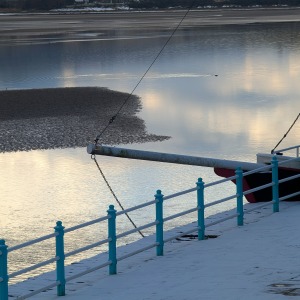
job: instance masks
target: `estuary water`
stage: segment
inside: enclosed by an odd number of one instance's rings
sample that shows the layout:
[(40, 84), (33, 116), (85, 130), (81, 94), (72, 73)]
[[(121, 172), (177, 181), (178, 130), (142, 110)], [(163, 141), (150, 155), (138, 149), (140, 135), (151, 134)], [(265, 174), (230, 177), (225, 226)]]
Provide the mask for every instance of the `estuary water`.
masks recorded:
[[(300, 22), (287, 22), (283, 23), (211, 26), (179, 29), (133, 93), (141, 98), (143, 107), (138, 115), (144, 120), (149, 133), (171, 136), (169, 140), (162, 142), (117, 146), (156, 151), (255, 162), (257, 152), (270, 152), (286, 132), (300, 111)], [(1, 209), (0, 235), (11, 246), (52, 232), (56, 221), (61, 220), (68, 227), (105, 215), (109, 204), (113, 204), (120, 209), (101, 177), (97, 168), (84, 148), (70, 149), (38, 150), (27, 152), (0, 153), (0, 205)], [(170, 35), (170, 29), (153, 32), (139, 31), (127, 32), (125, 37), (119, 32), (104, 38), (90, 39), (78, 37), (72, 40), (57, 36), (7, 40), (0, 45), (0, 89), (30, 89), (35, 88), (97, 86), (130, 93), (144, 74)], [(129, 207), (151, 200), (158, 188), (166, 195), (193, 187), (200, 176), (206, 183), (219, 179), (210, 168), (176, 165), (102, 157), (97, 158), (114, 191), (124, 206)], [(68, 251), (106, 236), (106, 224), (65, 237)], [(36, 263), (50, 254), (47, 246), (45, 251), (35, 255), (31, 250), (17, 254), (11, 253), (10, 271), (30, 265), (33, 257)], [(166, 215), (196, 204), (195, 194), (167, 204)], [(279, 148), (299, 144), (300, 126), (298, 121)], [(208, 202), (234, 192), (234, 184), (205, 193)], [(141, 212), (132, 212), (131, 216), (137, 225), (143, 225), (146, 218), (154, 217), (154, 208), (149, 207)], [(105, 247), (101, 247), (75, 257), (67, 263), (105, 251)], [(208, 210), (207, 215), (234, 207), (233, 203)], [(129, 220), (120, 218), (121, 231), (132, 228)], [(184, 220), (176, 220), (170, 227), (195, 220), (193, 215)], [(121, 243), (129, 242), (141, 237), (137, 234)], [(21, 280), (29, 276), (22, 275), (16, 280)], [(151, 228), (144, 234), (151, 234)], [(30, 275), (38, 274), (39, 270)]]

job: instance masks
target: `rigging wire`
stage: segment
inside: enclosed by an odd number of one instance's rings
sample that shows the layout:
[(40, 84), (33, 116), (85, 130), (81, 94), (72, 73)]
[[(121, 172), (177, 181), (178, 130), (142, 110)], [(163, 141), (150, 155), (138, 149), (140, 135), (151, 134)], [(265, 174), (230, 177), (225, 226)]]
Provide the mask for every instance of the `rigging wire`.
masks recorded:
[(148, 73), (157, 60), (168, 44), (188, 14), (194, 5), (194, 3), (198, 0), (193, 0), (191, 4), (180, 21), (177, 25), (173, 30), (171, 34), (166, 41), (163, 46), (157, 54), (154, 59), (150, 65), (146, 70), (142, 76), (134, 87), (131, 92), (125, 99), (123, 103), (115, 114), (111, 118), (108, 123), (100, 133), (96, 136), (95, 140), (95, 144), (98, 144), (98, 142), (101, 137), (107, 129), (114, 121), (120, 112), (128, 101), (130, 99), (137, 88)]
[[(116, 196), (109, 183), (100, 166), (97, 161), (95, 156), (92, 158), (97, 166), (104, 180), (111, 192), (113, 196), (123, 211), (125, 210), (121, 203)], [(128, 214), (128, 213), (125, 212), (125, 214), (134, 227), (134, 228), (138, 229), (137, 228), (136, 224), (133, 221)], [(139, 230), (137, 230), (142, 237), (144, 237), (143, 233)]]
[[(166, 47), (169, 43), (172, 38), (192, 8), (197, 0), (192, 0), (190, 5), (185, 13), (164, 44), (160, 50), (157, 54), (152, 62), (143, 74), (142, 76), (132, 90), (130, 94), (126, 97), (124, 101), (117, 111), (110, 119), (106, 126), (103, 129), (96, 137), (94, 141), (96, 145), (97, 145), (99, 141), (102, 136), (117, 117), (125, 105), (132, 96), (135, 91), (155, 63)], [(94, 161), (102, 177), (113, 196), (123, 211), (125, 210), (121, 203), (118, 199), (110, 185), (97, 160), (96, 159), (95, 155), (91, 155), (91, 157)], [(125, 213), (128, 219), (136, 229), (137, 229), (136, 225), (127, 213)], [(143, 237), (144, 237), (143, 233), (139, 230), (138, 230), (139, 234)]]
[(295, 124), (300, 116), (300, 112), (288, 130), (284, 135), (282, 138), (277, 144), (271, 151), (271, 154), (273, 154), (275, 150), (288, 134)]

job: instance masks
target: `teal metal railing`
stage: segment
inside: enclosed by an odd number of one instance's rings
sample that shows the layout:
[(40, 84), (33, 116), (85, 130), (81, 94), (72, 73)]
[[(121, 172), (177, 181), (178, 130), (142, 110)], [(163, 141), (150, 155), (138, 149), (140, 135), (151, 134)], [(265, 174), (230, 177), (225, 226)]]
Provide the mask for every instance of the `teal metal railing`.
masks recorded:
[[(198, 240), (205, 240), (205, 229), (212, 226), (230, 219), (237, 218), (237, 226), (243, 226), (244, 222), (244, 214), (271, 204), (273, 205), (273, 212), (279, 212), (279, 202), (300, 195), (300, 186), (298, 192), (287, 195), (283, 197), (279, 197), (279, 185), (281, 183), (300, 178), (300, 174), (278, 180), (278, 166), (292, 161), (299, 160), (299, 157), (288, 160), (279, 163), (275, 154), (270, 165), (246, 172), (243, 172), (239, 167), (236, 171), (234, 176), (214, 182), (206, 184), (199, 178), (195, 187), (165, 197), (159, 189), (156, 193), (154, 200), (139, 205), (119, 212), (115, 210), (113, 205), (110, 205), (106, 216), (69, 228), (65, 229), (61, 221), (57, 222), (54, 228), (54, 233), (11, 247), (6, 245), (4, 240), (0, 240), (0, 300), (8, 300), (9, 279), (30, 271), (55, 262), (56, 264), (56, 281), (49, 285), (40, 288), (28, 294), (21, 296), (16, 299), (25, 299), (51, 288), (57, 287), (57, 296), (65, 296), (65, 285), (70, 281), (89, 273), (108, 266), (109, 270), (109, 274), (117, 274), (117, 262), (152, 248), (156, 248), (156, 255), (160, 256), (164, 255), (164, 247), (165, 243), (191, 233), (198, 232)], [(55, 257), (21, 270), (8, 274), (8, 257), (9, 253), (41, 242), (55, 237)], [(104, 244), (108, 244), (108, 261), (89, 269), (69, 277), (65, 277), (65, 259), (74, 255)], [(108, 232), (107, 239), (102, 240), (67, 253), (64, 250), (64, 240), (66, 233), (80, 229), (104, 221), (108, 222)], [(156, 227), (156, 242), (132, 252), (118, 257), (117, 252), (117, 240), (121, 238), (150, 227)], [(151, 205), (155, 205), (155, 219), (151, 222), (139, 227), (117, 235), (116, 220), (119, 216)], [(189, 230), (164, 239), (164, 224), (169, 221), (182, 216), (192, 213), (197, 211), (197, 226)], [(194, 192), (196, 192), (196, 199), (195, 204), (187, 210), (164, 218), (164, 213), (163, 209), (165, 201)], [(236, 198), (236, 213), (213, 222), (206, 224), (205, 219), (205, 209), (212, 206), (228, 201)], [(205, 204), (205, 189), (227, 182), (232, 180), (236, 180), (236, 194)], [(272, 188), (272, 201), (266, 202), (245, 212), (243, 205), (243, 196), (265, 188)], [(253, 173), (272, 170), (272, 179), (270, 183), (243, 192), (243, 178)]]
[(300, 150), (298, 149), (300, 149), (300, 145), (295, 145), (297, 146), (294, 146), (278, 150), (274, 151), (274, 154), (283, 153), (285, 151), (294, 150), (295, 148), (296, 152), (296, 157), (299, 157)]

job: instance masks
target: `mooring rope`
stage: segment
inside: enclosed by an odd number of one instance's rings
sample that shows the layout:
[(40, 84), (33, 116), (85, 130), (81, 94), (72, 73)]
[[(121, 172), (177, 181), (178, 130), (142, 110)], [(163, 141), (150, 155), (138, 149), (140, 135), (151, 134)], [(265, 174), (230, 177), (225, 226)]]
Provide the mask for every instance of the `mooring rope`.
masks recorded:
[(293, 127), (297, 121), (300, 115), (300, 112), (288, 130), (284, 135), (282, 138), (277, 144), (271, 151), (271, 154), (273, 154), (275, 150), (288, 134)]
[[(97, 164), (98, 169), (102, 176), (105, 182), (112, 194), (115, 199), (116, 200), (120, 207), (123, 211), (125, 210), (121, 203), (118, 199), (111, 187), (108, 181), (101, 168), (96, 159), (95, 155), (93, 155), (92, 158), (95, 162), (96, 166)], [(128, 213), (125, 212), (125, 216), (126, 215), (128, 219), (137, 230), (142, 237), (144, 237), (143, 233), (138, 229), (137, 228), (136, 224), (133, 221), (128, 214)]]
[[(148, 73), (168, 44), (180, 26), (192, 8), (197, 0), (192, 0), (190, 5), (189, 7), (180, 21), (174, 29), (166, 41), (163, 46), (157, 54), (154, 59), (150, 65), (146, 70), (142, 76), (134, 87), (131, 92), (125, 99), (117, 111), (110, 119), (106, 126), (103, 129), (96, 137), (94, 141), (96, 145), (97, 145), (99, 141), (102, 136), (117, 117), (125, 105), (132, 96), (134, 92)], [(102, 177), (113, 196), (123, 211), (125, 210), (114, 192), (95, 157), (95, 155), (91, 155), (91, 157), (94, 161), (97, 166)], [(127, 213), (125, 213), (125, 214), (134, 227), (135, 228), (137, 229), (137, 227), (133, 221)], [(138, 229), (139, 234), (143, 237), (144, 237), (143, 233), (139, 230)]]

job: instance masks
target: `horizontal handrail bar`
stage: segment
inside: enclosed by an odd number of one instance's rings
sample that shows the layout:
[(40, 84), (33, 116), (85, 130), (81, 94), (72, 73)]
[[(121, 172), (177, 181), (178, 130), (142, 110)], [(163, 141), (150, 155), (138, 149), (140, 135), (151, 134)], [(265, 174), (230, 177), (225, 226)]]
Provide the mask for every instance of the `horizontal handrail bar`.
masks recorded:
[(64, 231), (65, 233), (73, 231), (84, 227), (92, 225), (96, 223), (104, 221), (110, 218), (110, 216), (106, 216), (99, 218), (77, 225), (74, 226), (66, 229)]
[(164, 200), (166, 200), (180, 196), (188, 193), (193, 192), (199, 189), (197, 188), (199, 187), (195, 187), (193, 188), (189, 188), (191, 189), (186, 190), (176, 193), (166, 196), (164, 196)]
[(90, 273), (97, 270), (107, 266), (111, 264), (112, 262), (110, 261), (108, 261), (100, 265), (96, 266), (92, 268), (79, 273), (74, 275), (67, 278), (66, 277), (66, 282), (68, 282), (82, 276)]
[(66, 252), (65, 257), (68, 257), (79, 253), (93, 248), (101, 245), (111, 241), (111, 238), (109, 238), (104, 240), (103, 240), (89, 245), (75, 250), (67, 253)]
[(124, 255), (119, 257), (119, 258), (116, 259), (119, 261), (120, 261), (137, 254), (150, 249), (155, 247), (159, 245), (159, 243), (155, 242), (157, 243), (154, 243), (145, 247), (130, 253)]
[(184, 215), (191, 213), (198, 210), (198, 207), (194, 208), (193, 208), (180, 213), (175, 214), (171, 216), (169, 216), (163, 219), (165, 223), (166, 222), (168, 221)]
[(295, 149), (300, 147), (300, 145), (296, 145), (298, 146), (294, 146), (282, 149), (275, 151), (273, 152), (276, 153), (281, 152), (289, 150)]
[(204, 226), (207, 227), (205, 228), (210, 227), (219, 223), (221, 223), (228, 220), (233, 219), (235, 217), (239, 216), (239, 214), (237, 213), (234, 214), (229, 216), (216, 221), (210, 223)]
[(282, 183), (288, 181), (299, 178), (300, 176), (300, 174), (296, 175), (295, 175), (279, 180), (278, 183)]
[(262, 208), (271, 204), (273, 204), (273, 202), (271, 201), (267, 202), (264, 202), (266, 203), (256, 206), (256, 207), (245, 210), (244, 213), (249, 213), (256, 210), (257, 209), (258, 209)]
[(272, 182), (270, 183), (256, 187), (257, 188), (253, 188), (244, 192), (243, 191), (243, 195), (246, 195), (254, 192), (257, 191), (261, 190), (265, 188), (270, 187), (274, 185), (274, 182)]
[(116, 236), (117, 240), (118, 239), (131, 234), (142, 230), (153, 226), (159, 223), (158, 221), (154, 221), (154, 222), (146, 224), (146, 225), (141, 226), (137, 228), (135, 228), (126, 232), (124, 232)]
[[(262, 208), (269, 205), (273, 204), (273, 212), (277, 211), (275, 205), (278, 205), (278, 190), (273, 189), (273, 200), (249, 209), (244, 209), (243, 204), (242, 196), (261, 190), (275, 186), (278, 189), (278, 183), (283, 183), (300, 177), (300, 174), (278, 180), (278, 170), (276, 160), (280, 166), (291, 161), (299, 161), (299, 146), (284, 149), (279, 151), (297, 148), (297, 158), (287, 159), (283, 156), (279, 163), (274, 156), (271, 164), (252, 164), (246, 163), (242, 165), (238, 162), (231, 161), (228, 168), (232, 170), (232, 175), (236, 169), (236, 174), (242, 173), (241, 169), (246, 170), (240, 178), (236, 175), (206, 184), (200, 179), (195, 187), (162, 197), (161, 192), (158, 191), (155, 199), (121, 211), (116, 212), (113, 205), (109, 206), (108, 215), (94, 220), (65, 229), (61, 226), (61, 232), (65, 233), (77, 230), (93, 224), (108, 220), (109, 231), (109, 238), (97, 242), (66, 253), (63, 248), (64, 243), (63, 236), (57, 232), (8, 248), (8, 252), (14, 251), (57, 236), (56, 245), (57, 256), (53, 258), (12, 273), (8, 278), (12, 278), (57, 261), (57, 264), (62, 263), (60, 267), (64, 268), (62, 257), (66, 258), (101, 245), (109, 243), (108, 247), (109, 261), (101, 264), (67, 278), (63, 275), (59, 280), (48, 286), (40, 289), (17, 299), (23, 299), (35, 295), (52, 287), (59, 285), (63, 285), (67, 282), (110, 265), (110, 274), (116, 274), (116, 261), (120, 261), (155, 247), (157, 247), (157, 255), (163, 255), (163, 249), (164, 243), (183, 237), (191, 233), (199, 231), (195, 236), (199, 235), (199, 239), (203, 239), (205, 235), (204, 229), (226, 221), (238, 217), (237, 224), (243, 226), (243, 215)], [(146, 224), (121, 233), (116, 236), (116, 225), (115, 216), (117, 216), (149, 206), (157, 203), (155, 208), (157, 221)], [(157, 241), (134, 251), (117, 257), (116, 239), (124, 237), (144, 229), (148, 228), (157, 225), (156, 237)], [(197, 196), (197, 200), (198, 206), (163, 218), (163, 201), (181, 196), (196, 191), (202, 191)], [(173, 232), (174, 236), (163, 239), (164, 231), (163, 224), (166, 222), (174, 219), (198, 211), (198, 226), (181, 233), (177, 233)], [(210, 203), (204, 204), (204, 197), (203, 188), (207, 188), (219, 184), (224, 183), (229, 181), (236, 181), (237, 188), (235, 194), (215, 201)], [(208, 225), (204, 215), (204, 209), (227, 201), (237, 198), (237, 212), (219, 219), (212, 220)], [(242, 192), (242, 177), (259, 172), (268, 175), (272, 173), (272, 182)], [(210, 167), (221, 168), (225, 161), (214, 160)], [(279, 201), (281, 201), (300, 195), (300, 191), (280, 198)], [(181, 157), (184, 163), (193, 158)], [(210, 159), (205, 159), (205, 164), (211, 164)], [(167, 157), (161, 161), (173, 160), (173, 158)], [(62, 244), (62, 252), (57, 251)], [(1, 241), (1, 246), (5, 245), (5, 241)], [(4, 276), (1, 277), (0, 282), (4, 280)], [(4, 251), (6, 251), (6, 247), (3, 247)], [(57, 239), (61, 237), (60, 241)]]
[(298, 157), (293, 158), (284, 160), (278, 162), (278, 165), (283, 165), (290, 162), (295, 161), (299, 161), (300, 158)]
[(59, 258), (58, 256), (55, 257), (40, 263), (34, 265), (23, 269), (10, 274), (9, 277), (9, 278), (13, 278), (24, 273), (26, 273), (33, 270), (49, 264), (54, 262), (60, 259)]
[(18, 297), (17, 296), (17, 300), (23, 300), (31, 297), (40, 293), (56, 286), (60, 285), (60, 281), (57, 281), (49, 285), (39, 289), (31, 292), (31, 293)]
[(213, 206), (227, 201), (232, 199), (236, 198), (236, 195), (231, 195), (233, 196), (229, 196), (225, 198), (218, 200), (215, 201), (207, 204), (206, 203), (204, 207), (207, 208), (211, 206)]
[(238, 177), (235, 175), (227, 178), (212, 182), (213, 183), (204, 184), (204, 188), (208, 188), (208, 187), (223, 183), (229, 181), (236, 179)]
[(54, 233), (47, 235), (41, 237), (18, 245), (10, 247), (8, 247), (7, 251), (10, 252), (26, 247), (45, 240), (49, 239), (58, 235), (58, 233), (54, 232), (56, 233)]
[(132, 211), (146, 207), (156, 203), (158, 201), (156, 200), (151, 200), (153, 201), (146, 202), (142, 204), (138, 205), (134, 207), (123, 210), (116, 213), (117, 217), (119, 215), (125, 214)]
[(175, 239), (179, 238), (187, 234), (193, 233), (194, 232), (198, 230), (199, 228), (200, 230), (200, 227), (196, 227), (194, 228), (189, 230), (181, 233), (177, 235), (170, 237), (166, 239), (164, 239), (164, 242), (168, 242)]
[(300, 195), (300, 192), (297, 192), (286, 196), (284, 196), (278, 199), (281, 201), (288, 199), (295, 196)]
[(248, 171), (243, 173), (243, 176), (251, 175), (251, 174), (267, 170), (271, 168), (273, 166), (269, 165), (265, 165), (267, 166), (260, 167), (256, 169)]

